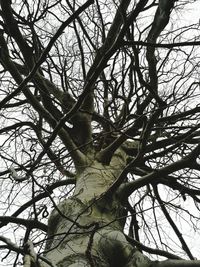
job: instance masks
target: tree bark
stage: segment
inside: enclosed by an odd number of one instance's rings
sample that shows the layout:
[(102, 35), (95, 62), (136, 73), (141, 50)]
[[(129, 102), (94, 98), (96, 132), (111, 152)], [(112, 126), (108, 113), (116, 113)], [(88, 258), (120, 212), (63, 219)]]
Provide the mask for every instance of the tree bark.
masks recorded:
[[(72, 197), (65, 200), (55, 207), (48, 221), (48, 238), (44, 255), (53, 266), (60, 267), (79, 267), (83, 266), (88, 267), (145, 267), (177, 267), (186, 266), (187, 267), (200, 266), (200, 261), (171, 260), (161, 261), (151, 261), (136, 248), (131, 245), (127, 240), (123, 232), (127, 215), (127, 212), (120, 200), (121, 198), (114, 192), (110, 193), (109, 189), (120, 175), (126, 164), (127, 158), (126, 152), (120, 148), (115, 153), (111, 160), (109, 165), (105, 165), (99, 162), (97, 155), (89, 155), (85, 166), (82, 166), (76, 178), (76, 187)], [(42, 264), (45, 267), (49, 264)]]
[(112, 159), (109, 165), (106, 166), (94, 159), (88, 161), (87, 165), (83, 168), (82, 172), (77, 175), (77, 182), (74, 194), (71, 198), (64, 201), (57, 206), (52, 213), (49, 220), (49, 229), (45, 255), (56, 267), (73, 266), (125, 266), (129, 267), (134, 266), (148, 266), (149, 260), (133, 248), (126, 239), (123, 233), (123, 229), (125, 224), (126, 211), (118, 200), (116, 195), (108, 197), (105, 193), (120, 173), (126, 162), (126, 154), (122, 149), (118, 149)]

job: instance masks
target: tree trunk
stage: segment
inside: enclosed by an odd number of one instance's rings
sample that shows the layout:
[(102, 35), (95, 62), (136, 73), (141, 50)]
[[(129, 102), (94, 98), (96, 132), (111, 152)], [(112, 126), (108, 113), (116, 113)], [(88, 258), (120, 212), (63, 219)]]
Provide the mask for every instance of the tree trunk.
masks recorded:
[(92, 160), (88, 161), (86, 167), (77, 176), (77, 182), (75, 191), (73, 196), (59, 204), (52, 213), (49, 220), (49, 228), (48, 239), (46, 247), (46, 257), (58, 267), (77, 266), (77, 267), (86, 266), (112, 266), (119, 267), (121, 266), (134, 267), (138, 266), (143, 267), (150, 265), (148, 259), (132, 247), (127, 241), (123, 233), (123, 229), (125, 224), (126, 212), (118, 200), (116, 196), (105, 196), (104, 194), (112, 183), (116, 180), (126, 163), (126, 153), (122, 150), (118, 150), (115, 154), (108, 166), (103, 165), (96, 160)]

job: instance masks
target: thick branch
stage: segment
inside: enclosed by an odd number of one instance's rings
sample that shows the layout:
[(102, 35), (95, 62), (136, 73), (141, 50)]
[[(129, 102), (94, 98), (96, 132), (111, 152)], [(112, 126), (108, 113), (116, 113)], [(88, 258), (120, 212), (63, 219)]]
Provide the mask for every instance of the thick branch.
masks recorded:
[(23, 249), (19, 247), (8, 238), (4, 237), (5, 236), (0, 236), (0, 241), (4, 242), (6, 244), (8, 249), (14, 251), (18, 253), (24, 254), (24, 250)]
[[(71, 178), (72, 179), (69, 179), (57, 182), (49, 186), (47, 186), (45, 192), (41, 193), (34, 197), (30, 200), (21, 206), (18, 210), (13, 213), (10, 217), (16, 217), (29, 207), (31, 206), (40, 200), (45, 198), (49, 196), (49, 195), (53, 193), (53, 190), (61, 186), (72, 184), (75, 184), (76, 180)], [(5, 225), (5, 221), (4, 223), (0, 223), (0, 227), (4, 226)]]
[[(151, 43), (156, 43), (157, 39), (168, 23), (171, 10), (174, 4), (174, 0), (169, 1), (161, 0), (159, 2), (158, 8), (157, 8), (153, 23), (147, 38), (147, 41)], [(148, 62), (149, 70), (149, 78), (150, 80), (149, 84), (151, 88), (150, 92), (153, 90), (156, 95), (158, 92), (158, 82), (157, 69), (156, 64), (157, 66), (157, 60), (155, 56), (155, 47), (147, 46), (147, 50), (146, 57)], [(162, 103), (161, 101), (161, 105), (162, 107)], [(159, 101), (158, 104), (160, 104)]]
[(47, 232), (47, 227), (48, 229), (47, 225), (44, 224), (40, 222), (35, 220), (31, 220), (20, 218), (18, 218), (10, 216), (0, 216), (0, 225), (8, 225), (6, 224), (11, 223), (20, 224), (26, 226), (28, 228), (34, 229), (35, 228), (41, 229), (42, 231)]
[[(138, 179), (131, 182), (128, 182), (120, 186), (118, 192), (119, 196), (123, 199), (125, 199), (129, 196), (136, 190), (150, 183), (156, 183), (160, 180), (159, 179), (169, 174), (179, 170), (185, 168), (189, 167), (189, 160), (188, 158), (184, 158), (167, 166), (160, 169), (155, 170), (152, 172)], [(124, 172), (128, 173), (128, 168), (123, 171), (123, 173), (119, 176), (123, 175), (124, 176), (125, 175)], [(117, 178), (120, 179), (120, 178), (121, 177)]]
[(162, 250), (158, 249), (154, 249), (146, 246), (134, 239), (128, 236), (126, 236), (126, 238), (131, 244), (139, 249), (140, 249), (148, 253), (161, 256), (171, 259), (180, 259), (178, 260), (182, 259), (176, 255), (173, 254), (167, 251)]
[(193, 168), (197, 165), (196, 160), (197, 158), (200, 154), (200, 145), (198, 145), (194, 148), (192, 152), (187, 155), (187, 156), (167, 166), (160, 169), (157, 169), (150, 173), (134, 181), (125, 183), (121, 185), (121, 180), (126, 176), (130, 169), (131, 167), (132, 169), (137, 162), (137, 160), (133, 161), (133, 164), (129, 164), (122, 172), (120, 176), (118, 178), (111, 186), (108, 191), (112, 192), (118, 188), (118, 193), (119, 197), (123, 199), (127, 199), (134, 191), (150, 183), (155, 183), (157, 184), (163, 177), (167, 176), (167, 175), (185, 168)]
[(195, 260), (191, 261), (187, 260), (167, 260), (165, 261), (159, 261), (161, 262), (157, 261), (153, 262), (152, 263), (150, 267), (199, 267), (200, 265), (200, 260)]
[(124, 41), (123, 40), (122, 47), (127, 46), (139, 45), (142, 46), (146, 47), (161, 48), (171, 49), (175, 47), (195, 46), (199, 46), (200, 45), (200, 41), (192, 41), (184, 42), (168, 43), (156, 43), (140, 41)]

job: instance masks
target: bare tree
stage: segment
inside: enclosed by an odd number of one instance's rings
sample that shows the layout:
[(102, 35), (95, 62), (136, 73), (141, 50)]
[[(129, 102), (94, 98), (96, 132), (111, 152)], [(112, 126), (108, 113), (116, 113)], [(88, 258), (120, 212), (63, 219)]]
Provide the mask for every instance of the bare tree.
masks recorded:
[(187, 20), (198, 1), (152, 0), (122, 1), (104, 0), (73, 1), (67, 0), (0, 0), (0, 91), (1, 101), (0, 156), (1, 160), (0, 177), (1, 194), (0, 239), (1, 261), (8, 266), (41, 267), (93, 266), (108, 267), (163, 267), (200, 266), (194, 247), (187, 237), (199, 232), (200, 191), (199, 172), (200, 139), (199, 74), (199, 39), (200, 33), (199, 22), (192, 18)]

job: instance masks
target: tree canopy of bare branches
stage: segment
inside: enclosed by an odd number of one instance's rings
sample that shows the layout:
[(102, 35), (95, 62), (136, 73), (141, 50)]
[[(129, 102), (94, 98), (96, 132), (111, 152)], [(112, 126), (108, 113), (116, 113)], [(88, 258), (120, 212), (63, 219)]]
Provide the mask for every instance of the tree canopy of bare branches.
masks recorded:
[(103, 1), (99, 0), (0, 0), (0, 194), (0, 258), (2, 266), (47, 267), (96, 267), (183, 267), (200, 266), (198, 248), (200, 244), (198, 240), (200, 232), (200, 108), (199, 103), (200, 93), (200, 26), (196, 11), (199, 7), (199, 1), (169, 0), (107, 0)]

